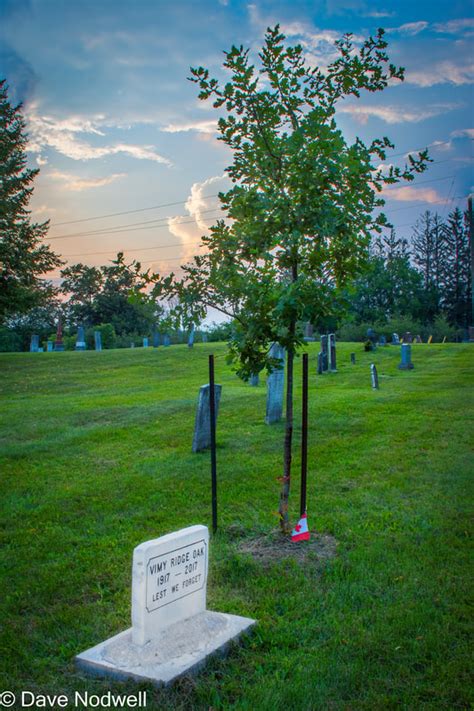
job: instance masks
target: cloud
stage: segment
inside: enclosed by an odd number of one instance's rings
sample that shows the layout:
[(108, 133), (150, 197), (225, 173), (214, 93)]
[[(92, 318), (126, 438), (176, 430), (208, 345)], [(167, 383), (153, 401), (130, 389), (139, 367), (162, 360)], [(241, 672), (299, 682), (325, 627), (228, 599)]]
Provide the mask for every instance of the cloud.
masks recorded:
[[(219, 214), (219, 205), (216, 197), (208, 198), (205, 194), (216, 194), (219, 190), (224, 188), (228, 179), (226, 175), (212, 177), (202, 182), (197, 182), (192, 185), (190, 194), (185, 204), (185, 208), (194, 221), (185, 220), (181, 217), (173, 217), (168, 219), (168, 228), (170, 232), (181, 240), (181, 254), (183, 262), (188, 261), (194, 254), (198, 253), (198, 243), (201, 236), (208, 231), (209, 227), (217, 221)], [(167, 263), (165, 258), (163, 264)]]
[(74, 160), (92, 160), (119, 153), (123, 153), (140, 160), (151, 160), (168, 166), (172, 165), (170, 161), (156, 152), (155, 145), (139, 145), (124, 143), (116, 143), (112, 145), (96, 146), (80, 138), (77, 134), (105, 136), (100, 127), (105, 121), (104, 115), (97, 115), (91, 119), (75, 116), (60, 120), (47, 116), (38, 115), (36, 105), (31, 105), (26, 113), (29, 140), (27, 148), (29, 152), (41, 154), (44, 149), (49, 147)]
[(384, 197), (398, 201), (408, 202), (419, 201), (435, 204), (442, 202), (443, 198), (439, 195), (435, 189), (431, 188), (418, 188), (411, 186), (402, 186), (404, 187), (388, 188), (384, 191)]
[(53, 171), (48, 174), (53, 179), (62, 181), (61, 187), (67, 190), (74, 191), (81, 191), (105, 186), (110, 184), (121, 178), (126, 177), (126, 173), (121, 173), (113, 174), (109, 176), (101, 178), (81, 178), (72, 174), (59, 171)]
[(429, 24), (427, 21), (418, 21), (416, 22), (406, 23), (398, 27), (391, 28), (387, 28), (386, 31), (388, 33), (397, 33), (406, 35), (410, 36), (414, 36), (418, 34), (427, 28)]
[(362, 13), (363, 18), (364, 17), (380, 18), (387, 17), (391, 17), (395, 15), (395, 12), (391, 11), (369, 11)]
[(462, 19), (451, 20), (444, 23), (437, 23), (433, 25), (434, 31), (438, 33), (455, 34), (464, 34), (467, 29), (467, 34), (471, 34), (471, 32), (474, 28), (474, 18), (464, 18)]
[(465, 137), (474, 139), (474, 128), (467, 128), (465, 129), (459, 129), (451, 132), (451, 137), (456, 138), (463, 138)]
[(46, 214), (50, 214), (58, 211), (56, 209), (43, 204), (37, 207), (36, 207), (32, 210), (34, 218), (35, 217), (40, 216)]
[(407, 71), (405, 75), (405, 82), (423, 87), (428, 87), (439, 84), (450, 83), (458, 86), (466, 84), (470, 84), (474, 83), (474, 62), (470, 62), (463, 65), (457, 64), (451, 60), (446, 60), (432, 65), (427, 69), (411, 71)]
[(174, 133), (194, 131), (210, 134), (217, 132), (217, 120), (203, 120), (188, 123), (171, 123), (161, 129), (163, 132)]
[(393, 106), (348, 104), (338, 106), (339, 113), (346, 113), (352, 115), (362, 124), (366, 124), (370, 116), (378, 118), (389, 124), (404, 123), (416, 123), (443, 113), (454, 108), (456, 105), (440, 105), (422, 109), (417, 108), (413, 109), (409, 109)]

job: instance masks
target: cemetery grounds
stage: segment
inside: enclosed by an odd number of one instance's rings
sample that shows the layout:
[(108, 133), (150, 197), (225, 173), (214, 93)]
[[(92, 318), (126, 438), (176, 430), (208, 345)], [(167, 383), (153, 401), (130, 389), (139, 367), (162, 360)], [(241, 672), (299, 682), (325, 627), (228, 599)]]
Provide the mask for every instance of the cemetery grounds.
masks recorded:
[[(334, 542), (332, 555), (272, 556), (255, 559), (249, 551), (258, 539), (272, 541), (271, 531), (277, 529), (284, 424), (265, 425), (265, 378), (256, 389), (240, 381), (225, 363), (226, 345), (206, 343), (193, 346), (85, 352), (1, 354), (1, 557), (0, 690), (72, 695), (75, 691), (135, 693), (138, 685), (87, 678), (73, 667), (74, 655), (129, 627), (132, 549), (139, 543), (193, 524), (211, 525), (209, 453), (190, 453), (199, 386), (207, 382), (207, 354), (216, 354), (216, 382), (223, 385), (217, 429), (219, 530), (210, 543), (208, 609), (256, 618), (259, 625), (223, 659), (214, 657), (197, 677), (183, 679), (165, 691), (139, 684), (148, 691), (148, 709), (299, 709), (467, 709), (472, 705), (469, 645), (472, 582), (469, 578), (470, 499), (473, 464), (472, 444), (474, 344), (412, 345), (413, 371), (399, 371), (400, 348), (388, 347), (366, 354), (361, 344), (338, 343), (338, 373), (316, 376), (317, 343), (307, 345), (310, 359), (308, 510), (309, 527)], [(297, 522), (299, 501), (300, 385), (296, 389), (295, 453), (290, 516)], [(371, 390), (370, 362), (377, 364), (380, 390)], [(301, 362), (298, 358), (295, 376), (300, 383)], [(357, 364), (349, 364), (354, 350)]]

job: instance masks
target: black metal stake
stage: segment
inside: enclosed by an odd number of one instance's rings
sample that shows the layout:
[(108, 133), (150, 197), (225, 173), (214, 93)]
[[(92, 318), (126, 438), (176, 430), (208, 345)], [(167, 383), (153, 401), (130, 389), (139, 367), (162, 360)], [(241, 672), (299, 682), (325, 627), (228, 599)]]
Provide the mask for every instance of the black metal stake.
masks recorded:
[(302, 386), (302, 429), (301, 452), (301, 483), (300, 506), (300, 518), (304, 515), (306, 511), (307, 470), (307, 454), (308, 432), (308, 353), (303, 353)]
[(215, 403), (214, 365), (214, 355), (209, 355), (209, 373), (210, 395), (209, 404), (210, 402), (210, 424), (211, 446), (211, 480), (212, 502), (212, 518), (213, 532), (215, 533), (217, 529), (217, 482), (216, 459), (216, 426)]

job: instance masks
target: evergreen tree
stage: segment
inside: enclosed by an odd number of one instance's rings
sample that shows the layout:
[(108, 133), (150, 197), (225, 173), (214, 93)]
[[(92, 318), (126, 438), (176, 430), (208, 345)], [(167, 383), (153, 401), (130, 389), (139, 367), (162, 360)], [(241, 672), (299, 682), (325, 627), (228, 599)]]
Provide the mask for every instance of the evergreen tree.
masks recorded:
[(56, 293), (51, 283), (40, 277), (62, 263), (59, 257), (51, 251), (50, 247), (42, 242), (48, 231), (49, 221), (39, 224), (30, 222), (30, 212), (27, 207), (33, 191), (32, 184), (39, 171), (27, 168), (25, 123), (21, 111), (21, 105), (14, 107), (8, 101), (7, 87), (5, 81), (0, 81), (0, 322), (4, 322), (10, 316), (25, 313), (32, 308), (46, 303)]
[(457, 208), (449, 214), (444, 231), (445, 248), (444, 252), (445, 266), (442, 285), (442, 306), (452, 324), (467, 328), (470, 319), (471, 285), (469, 236), (468, 231), (467, 214), (464, 214)]

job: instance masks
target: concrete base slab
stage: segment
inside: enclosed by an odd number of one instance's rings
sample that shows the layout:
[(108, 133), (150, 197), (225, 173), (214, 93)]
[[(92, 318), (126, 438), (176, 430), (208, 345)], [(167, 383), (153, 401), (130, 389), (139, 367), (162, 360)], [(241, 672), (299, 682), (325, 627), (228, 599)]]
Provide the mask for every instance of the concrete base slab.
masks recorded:
[(219, 652), (224, 652), (229, 643), (250, 629), (257, 622), (252, 619), (229, 614), (206, 611), (192, 617), (181, 621), (160, 632), (155, 639), (142, 646), (132, 644), (132, 630), (129, 629), (76, 656), (75, 660), (78, 667), (92, 676), (108, 676), (118, 680), (133, 679), (139, 681), (149, 681), (159, 686), (167, 685), (183, 674), (193, 673), (203, 666), (210, 655)]

